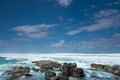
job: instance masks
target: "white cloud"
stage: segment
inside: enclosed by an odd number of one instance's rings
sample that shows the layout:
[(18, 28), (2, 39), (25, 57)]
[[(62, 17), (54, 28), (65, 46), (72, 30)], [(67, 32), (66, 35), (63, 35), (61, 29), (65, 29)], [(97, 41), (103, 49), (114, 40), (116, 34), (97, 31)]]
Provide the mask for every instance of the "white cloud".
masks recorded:
[(91, 25), (80, 27), (78, 29), (69, 31), (69, 32), (66, 33), (69, 35), (73, 35), (77, 34), (81, 32), (86, 32), (84, 31), (89, 32), (100, 30), (105, 29), (112, 27), (116, 27), (120, 26), (120, 11), (112, 9), (110, 10), (103, 10), (99, 12), (92, 17), (94, 17), (94, 21), (95, 23)]
[(74, 35), (79, 33), (82, 32), (87, 31), (85, 32), (90, 32), (98, 30), (105, 29), (110, 27), (114, 27), (114, 22), (113, 24), (114, 20), (110, 19), (99, 19), (101, 20), (97, 20), (95, 24), (88, 26), (80, 27), (79, 29), (70, 31), (66, 34), (70, 35)]
[(54, 43), (50, 46), (54, 47), (58, 48), (56, 47), (62, 47), (64, 45), (65, 41), (63, 40), (58, 41), (60, 42)]
[(60, 5), (64, 7), (68, 7), (72, 2), (74, 0), (56, 0)]
[(83, 31), (80, 30), (72, 30), (66, 33), (69, 35), (74, 35), (79, 33)]
[(31, 38), (39, 38), (47, 36), (47, 32), (36, 32), (38, 33), (27, 34), (25, 35)]
[(41, 24), (37, 25), (26, 25), (14, 27), (13, 30), (18, 32), (18, 34), (17, 32), (18, 36), (26, 36), (27, 37), (36, 39), (39, 38), (46, 36), (47, 36), (48, 31), (47, 33), (47, 31), (48, 29), (56, 26), (56, 24)]

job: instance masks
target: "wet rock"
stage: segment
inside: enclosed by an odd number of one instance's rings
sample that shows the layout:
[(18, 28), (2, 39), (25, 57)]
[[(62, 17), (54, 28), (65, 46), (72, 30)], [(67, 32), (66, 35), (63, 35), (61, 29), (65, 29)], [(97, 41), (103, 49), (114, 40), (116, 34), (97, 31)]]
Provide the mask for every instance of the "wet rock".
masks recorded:
[(67, 77), (58, 76), (56, 79), (57, 80), (69, 80), (69, 78)]
[(112, 69), (111, 73), (116, 74), (114, 75), (120, 76), (120, 66), (118, 65), (115, 65), (111, 66), (111, 71)]
[(89, 77), (98, 78), (99, 80), (99, 77), (97, 76), (92, 75)]
[(73, 73), (72, 77), (76, 78), (85, 77), (85, 76), (84, 72), (82, 68), (75, 68), (74, 70), (73, 68)]
[(28, 67), (20, 67), (22, 66), (18, 67), (20, 66), (15, 66), (13, 69), (5, 72), (8, 76), (9, 74), (9, 78), (6, 80), (15, 80), (17, 78), (21, 77), (30, 72), (30, 68)]
[(55, 61), (49, 60), (42, 60), (38, 61), (35, 61), (31, 63), (35, 63), (35, 64), (42, 69), (39, 69), (43, 72), (50, 70), (52, 70), (56, 68), (57, 69), (61, 67), (61, 64)]
[(115, 76), (114, 80), (120, 80), (120, 77), (119, 76)]
[(108, 65), (96, 64), (92, 63), (91, 66), (92, 67), (99, 70), (104, 70), (104, 68), (108, 67)]
[(103, 70), (107, 72), (112, 72), (112, 70), (110, 66), (108, 65), (106, 65)]
[(91, 64), (91, 68), (92, 67), (96, 69), (105, 71), (113, 74), (117, 76), (120, 76), (120, 66), (118, 65), (114, 65), (112, 66), (108, 65), (96, 64)]
[(62, 69), (62, 76), (67, 77), (71, 74), (70, 72), (71, 68), (71, 67), (69, 63), (64, 63)]
[(45, 71), (45, 80), (56, 80), (56, 73), (51, 71), (47, 71), (46, 73)]
[(34, 75), (27, 73), (29, 74), (25, 74), (25, 79), (23, 80), (33, 80), (32, 77)]
[(69, 77), (67, 76), (72, 76), (73, 72), (73, 71), (77, 66), (77, 64), (75, 63), (64, 63), (62, 69), (62, 76)]
[(39, 69), (34, 68), (36, 67), (32, 67), (32, 70), (36, 72), (40, 71), (39, 70)]
[[(85, 76), (84, 72), (82, 68), (77, 68), (77, 64), (75, 62), (73, 63), (64, 63), (62, 64), (55, 61), (47, 60), (42, 60), (38, 61), (33, 61), (32, 63), (36, 64), (37, 66), (38, 67), (37, 69), (35, 65), (35, 67), (31, 67), (33, 68), (31, 69), (36, 72), (41, 71), (44, 73), (45, 73), (45, 80), (69, 80), (70, 77), (70, 79), (75, 78), (73, 79), (77, 78), (75, 79), (83, 78)], [(25, 78), (29, 80), (33, 75), (34, 74), (30, 74), (30, 70), (31, 70), (29, 67), (15, 66), (16, 67), (12, 67), (14, 68), (8, 71), (6, 71), (6, 74), (10, 76), (9, 77), (8, 80), (14, 80), (23, 76), (25, 76)], [(55, 71), (61, 72), (59, 74), (56, 72), (55, 74)]]
[(30, 77), (34, 75), (31, 74), (25, 74), (26, 77)]
[(23, 76), (25, 74), (21, 73), (14, 73), (16, 74), (12, 74), (7, 80), (15, 80), (15, 79)]
[(62, 73), (62, 77), (65, 78), (66, 78), (66, 80), (70, 77), (76, 78), (80, 78), (85, 76), (84, 72), (82, 68), (77, 68), (77, 64), (75, 63), (65, 63), (63, 64)]

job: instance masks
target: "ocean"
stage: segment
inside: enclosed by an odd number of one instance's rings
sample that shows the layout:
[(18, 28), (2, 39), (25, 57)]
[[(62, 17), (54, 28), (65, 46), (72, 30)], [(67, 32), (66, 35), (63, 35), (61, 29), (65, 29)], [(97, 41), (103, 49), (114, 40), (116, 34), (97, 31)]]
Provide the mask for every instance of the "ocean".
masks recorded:
[[(104, 64), (111, 65), (120, 65), (120, 55), (119, 53), (115, 54), (117, 53), (107, 54), (84, 54), (80, 53), (82, 54), (66, 53), (62, 53), (48, 54), (40, 53), (42, 54), (30, 53), (20, 53), (22, 54), (18, 53), (1, 53), (0, 56), (0, 80), (6, 80), (7, 78), (7, 76), (2, 76), (2, 72), (3, 73), (7, 70), (11, 69), (14, 66), (28, 66), (32, 68), (35, 65), (31, 63), (31, 61), (42, 60), (52, 60), (57, 61), (61, 63), (68, 62), (66, 63), (75, 62), (77, 63), (77, 67), (83, 68), (86, 75), (85, 80), (114, 80), (114, 75), (113, 75), (109, 73), (107, 73), (103, 71), (96, 71), (90, 70), (91, 66), (89, 65), (92, 63)], [(40, 73), (36, 73), (32, 71), (30, 72), (36, 76), (32, 76), (34, 77), (29, 80), (44, 80), (44, 74), (39, 72)], [(20, 78), (16, 80), (27, 80), (23, 77)], [(100, 78), (94, 78), (89, 76), (96, 76)]]

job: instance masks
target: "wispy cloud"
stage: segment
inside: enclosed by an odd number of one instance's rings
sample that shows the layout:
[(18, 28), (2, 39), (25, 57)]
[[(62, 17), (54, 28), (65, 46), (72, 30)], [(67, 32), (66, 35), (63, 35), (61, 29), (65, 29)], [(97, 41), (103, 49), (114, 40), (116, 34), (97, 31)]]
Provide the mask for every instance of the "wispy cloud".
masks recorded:
[(97, 5), (91, 5), (91, 8), (97, 8), (99, 6)]
[(85, 41), (76, 40), (72, 41), (64, 46), (68, 47), (66, 48), (73, 48), (79, 50), (90, 50), (88, 51), (93, 50), (91, 51), (96, 50), (109, 50), (107, 51), (111, 50), (115, 50), (116, 48), (120, 48), (120, 33), (117, 33), (113, 34), (114, 35), (110, 38), (100, 38), (89, 40), (83, 40)]
[(8, 47), (8, 43), (6, 41), (2, 40), (0, 40), (0, 50), (4, 49), (7, 45)]
[(64, 40), (60, 40), (59, 42), (54, 43), (50, 46), (58, 48), (56, 47), (62, 47), (64, 45), (65, 41)]
[(107, 10), (102, 10), (98, 12), (98, 13), (93, 16), (96, 18), (105, 18), (103, 17), (107, 18), (105, 17), (111, 17), (115, 15), (115, 14), (119, 14), (120, 12), (119, 10), (115, 9), (105, 9)]
[(30, 39), (24, 38), (15, 38), (11, 40), (15, 41), (30, 41)]
[(59, 4), (64, 7), (68, 7), (72, 2), (74, 0), (56, 0), (58, 3)]
[(0, 40), (0, 45), (6, 45), (6, 42), (2, 40)]
[(118, 5), (120, 5), (120, 0), (117, 0), (117, 1), (109, 3), (106, 4), (106, 6)]
[(18, 36), (22, 36), (36, 39), (39, 38), (43, 38), (41, 37), (47, 36), (48, 32), (46, 31), (51, 28), (56, 26), (56, 24), (40, 24), (38, 25), (26, 25), (14, 27), (13, 30), (16, 31)]
[(63, 21), (63, 16), (59, 16), (59, 20), (62, 21)]
[(117, 27), (120, 26), (120, 11), (119, 11), (115, 9), (112, 9), (108, 10), (103, 10), (94, 15), (93, 14), (94, 20), (94, 24), (86, 26), (80, 27), (78, 29), (72, 30), (66, 33), (69, 35), (73, 35), (77, 34), (81, 32), (90, 32), (100, 30), (109, 28), (113, 27)]
[(120, 42), (120, 33), (116, 33), (113, 35), (113, 39), (119, 40)]

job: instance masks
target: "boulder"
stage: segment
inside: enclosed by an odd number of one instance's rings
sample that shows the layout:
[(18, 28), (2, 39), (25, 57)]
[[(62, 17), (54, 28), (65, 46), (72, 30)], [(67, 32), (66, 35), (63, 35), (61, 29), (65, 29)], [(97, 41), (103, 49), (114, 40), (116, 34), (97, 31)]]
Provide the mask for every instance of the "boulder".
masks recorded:
[(15, 80), (15, 79), (23, 76), (25, 74), (21, 73), (14, 73), (16, 74), (12, 74), (7, 80)]
[(34, 63), (39, 67), (41, 68), (39, 69), (43, 72), (50, 70), (52, 70), (57, 69), (61, 67), (61, 64), (55, 61), (49, 60), (42, 60), (38, 61), (31, 62)]
[(73, 72), (72, 77), (76, 78), (85, 77), (85, 76), (84, 72), (82, 68), (76, 68), (72, 70), (74, 71)]
[(117, 76), (120, 76), (120, 66), (118, 65), (114, 65), (112, 66), (108, 65), (96, 64), (91, 64), (91, 68), (92, 67), (96, 69), (105, 71), (113, 74)]
[(111, 68), (112, 71), (111, 72), (116, 75), (119, 76), (120, 76), (120, 66), (118, 65), (115, 65), (111, 66)]
[(107, 64), (104, 68), (104, 71), (108, 72), (112, 72), (112, 70), (110, 66), (108, 65)]
[(9, 78), (6, 80), (15, 80), (17, 78), (24, 76), (24, 75), (29, 73), (30, 72), (30, 68), (28, 67), (20, 67), (22, 66), (18, 67), (20, 66), (17, 66), (13, 67), (13, 69), (5, 72), (8, 76), (9, 74)]
[(72, 75), (73, 73), (73, 68), (74, 70), (77, 66), (77, 64), (75, 63), (64, 63), (62, 67), (62, 76), (63, 76), (67, 77)]
[(64, 63), (62, 69), (62, 77), (66, 78), (67, 76), (67, 78), (70, 77), (76, 78), (80, 78), (85, 76), (84, 72), (82, 68), (77, 68), (77, 64), (75, 63)]

